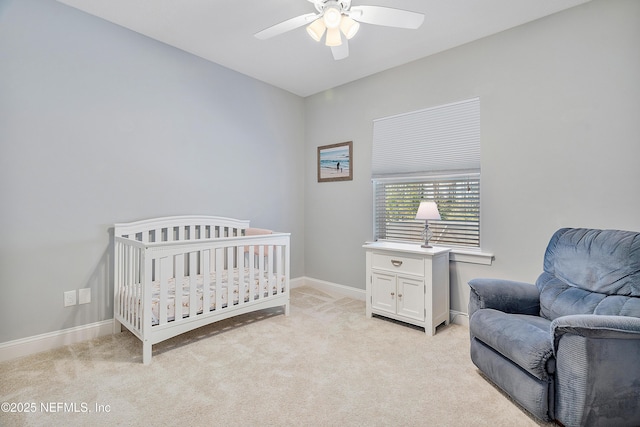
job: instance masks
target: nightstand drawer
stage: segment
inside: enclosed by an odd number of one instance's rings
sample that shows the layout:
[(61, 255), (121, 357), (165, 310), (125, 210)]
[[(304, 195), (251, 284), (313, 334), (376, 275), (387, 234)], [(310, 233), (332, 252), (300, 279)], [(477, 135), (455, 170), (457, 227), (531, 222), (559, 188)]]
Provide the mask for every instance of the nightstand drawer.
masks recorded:
[(424, 259), (421, 257), (411, 257), (404, 254), (400, 255), (391, 254), (373, 253), (372, 256), (372, 269), (384, 270), (399, 273), (403, 273), (420, 276), (424, 276)]

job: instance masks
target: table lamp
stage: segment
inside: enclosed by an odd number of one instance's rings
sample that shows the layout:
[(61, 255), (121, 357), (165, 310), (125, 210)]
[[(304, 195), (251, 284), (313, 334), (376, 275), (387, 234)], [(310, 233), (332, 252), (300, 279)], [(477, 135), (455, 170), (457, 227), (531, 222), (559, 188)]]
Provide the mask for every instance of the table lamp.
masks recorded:
[(428, 220), (440, 220), (441, 218), (439, 213), (438, 208), (436, 203), (432, 201), (421, 201), (415, 219), (421, 219), (425, 220), (425, 228), (424, 232), (425, 236), (425, 242), (420, 247), (427, 248), (433, 247), (429, 243), (430, 238), (433, 236), (433, 232), (429, 228), (428, 224)]

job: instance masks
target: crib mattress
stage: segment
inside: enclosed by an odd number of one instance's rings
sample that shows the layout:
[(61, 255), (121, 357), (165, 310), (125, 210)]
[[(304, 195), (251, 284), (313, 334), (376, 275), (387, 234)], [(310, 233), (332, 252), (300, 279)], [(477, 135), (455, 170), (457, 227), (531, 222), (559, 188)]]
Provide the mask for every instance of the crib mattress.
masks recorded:
[[(228, 278), (228, 271), (222, 272), (221, 304), (224, 309), (229, 303), (229, 288), (231, 288), (231, 300), (234, 305), (240, 301), (240, 276), (237, 268), (233, 273), (233, 280), (231, 284)], [(264, 273), (262, 287), (260, 283), (260, 276), (256, 274), (252, 283), (254, 299), (266, 296), (271, 292), (273, 294), (277, 293), (277, 279), (275, 275), (269, 277), (268, 273)], [(178, 299), (182, 308), (181, 313), (182, 317), (188, 317), (190, 313), (190, 277), (186, 276), (180, 280)], [(174, 321), (176, 313), (176, 278), (169, 278), (167, 285), (167, 321)], [(160, 311), (160, 281), (152, 281), (152, 325), (159, 325)], [(204, 275), (196, 275), (197, 314), (204, 313)], [(210, 297), (208, 312), (216, 309), (217, 298), (216, 293), (216, 272), (211, 274), (209, 282)], [(136, 300), (134, 304), (138, 307), (138, 313), (141, 312), (142, 297), (140, 290), (140, 284), (136, 284), (127, 294), (133, 295)], [(249, 284), (250, 280), (248, 270), (244, 271), (243, 298), (244, 302), (248, 302), (251, 295)], [(281, 291), (284, 291), (286, 277), (282, 276), (280, 282)]]

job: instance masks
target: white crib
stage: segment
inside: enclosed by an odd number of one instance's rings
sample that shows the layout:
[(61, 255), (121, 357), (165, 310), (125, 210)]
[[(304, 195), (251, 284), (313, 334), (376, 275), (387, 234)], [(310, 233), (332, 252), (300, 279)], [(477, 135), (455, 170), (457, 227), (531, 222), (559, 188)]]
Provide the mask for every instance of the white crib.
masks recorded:
[(150, 364), (152, 356), (152, 345), (183, 333), (223, 319), (262, 309), (283, 306), (285, 315), (289, 315), (290, 233), (263, 234), (261, 230), (249, 229), (249, 221), (209, 216), (174, 216), (114, 225), (114, 323), (117, 332), (124, 326), (143, 342), (143, 364)]

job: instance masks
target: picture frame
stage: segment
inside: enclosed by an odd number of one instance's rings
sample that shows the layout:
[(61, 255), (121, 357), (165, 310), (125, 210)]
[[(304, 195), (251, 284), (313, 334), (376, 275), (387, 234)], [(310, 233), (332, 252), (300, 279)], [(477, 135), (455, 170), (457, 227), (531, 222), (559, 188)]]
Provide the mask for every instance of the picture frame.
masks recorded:
[(353, 141), (339, 143), (317, 147), (317, 170), (318, 182), (323, 182), (344, 181), (353, 180)]

